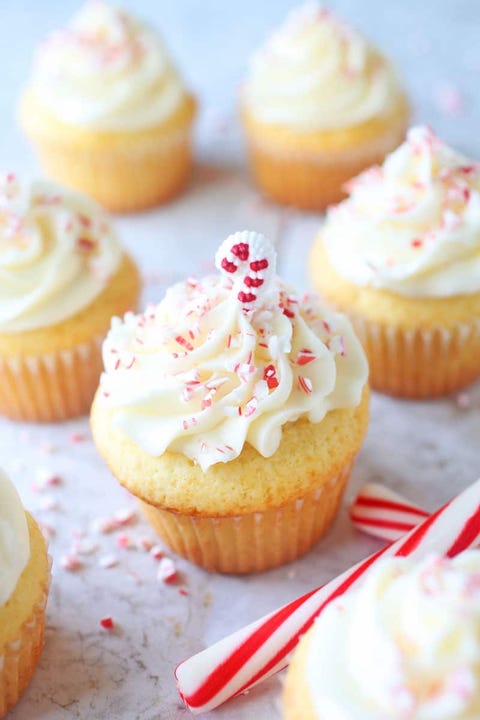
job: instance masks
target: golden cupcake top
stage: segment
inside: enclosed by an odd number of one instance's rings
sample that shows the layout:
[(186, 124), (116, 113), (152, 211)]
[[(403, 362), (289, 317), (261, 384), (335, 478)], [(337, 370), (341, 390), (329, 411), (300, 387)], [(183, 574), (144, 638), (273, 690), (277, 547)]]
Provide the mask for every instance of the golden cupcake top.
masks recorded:
[(416, 563), (406, 558), (386, 558), (372, 569), (359, 589), (351, 591), (331, 604), (317, 620), (311, 633), (305, 672), (317, 717), (322, 719), (351, 718), (358, 720), (476, 720), (480, 715), (480, 550), (469, 550), (452, 559), (432, 556)]
[(9, 600), (30, 557), (30, 549), (29, 534), (26, 516), (21, 501), (13, 484), (0, 468), (0, 609)]
[(113, 423), (141, 449), (152, 456), (159, 456), (168, 451), (180, 453), (193, 460), (204, 470), (217, 463), (225, 463), (237, 457), (247, 442), (266, 458), (274, 454), (280, 444), (283, 426), (300, 418), (319, 423), (330, 410), (358, 406), (367, 377), (367, 365), (363, 351), (347, 319), (326, 311), (312, 295), (299, 296), (276, 276), (276, 254), (270, 241), (255, 232), (241, 232), (227, 238), (216, 253), (217, 274), (200, 280), (192, 278), (172, 287), (160, 303), (149, 307), (140, 315), (127, 314), (123, 320), (115, 319), (103, 346), (104, 372), (96, 402), (110, 408)]
[(467, 158), (447, 145), (428, 127), (420, 126), (410, 129), (406, 142), (390, 155), (381, 166), (372, 167), (348, 183), (349, 198), (329, 210), (322, 235), (329, 261), (340, 276), (358, 285), (384, 289), (403, 295), (418, 297), (442, 297), (480, 292), (480, 163)]
[(29, 86), (37, 101), (54, 116), (66, 123), (96, 130), (136, 130), (158, 125), (174, 114), (186, 97), (186, 91), (182, 79), (173, 65), (158, 34), (148, 26), (116, 5), (100, 0), (89, 0), (72, 19), (66, 28), (53, 32), (42, 45), (36, 55)]
[(282, 26), (274, 31), (264, 46), (254, 55), (244, 92), (245, 107), (258, 120), (267, 124), (286, 126), (299, 131), (334, 130), (358, 125), (372, 119), (391, 113), (403, 95), (392, 66), (364, 37), (336, 17), (330, 10), (315, 2), (308, 2), (290, 12)]
[(120, 263), (122, 252), (109, 218), (99, 206), (89, 198), (47, 181), (39, 181), (21, 184), (13, 173), (0, 174), (0, 333), (10, 334), (51, 326), (73, 316), (91, 303), (101, 292)]

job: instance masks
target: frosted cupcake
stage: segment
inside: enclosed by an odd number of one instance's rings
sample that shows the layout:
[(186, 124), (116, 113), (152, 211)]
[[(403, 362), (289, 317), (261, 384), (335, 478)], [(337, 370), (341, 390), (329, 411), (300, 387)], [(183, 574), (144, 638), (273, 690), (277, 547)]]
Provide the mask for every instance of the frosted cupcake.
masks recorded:
[(274, 32), (266, 44), (254, 57), (242, 97), (242, 115), (249, 148), (252, 171), (259, 188), (274, 200), (306, 209), (321, 210), (343, 197), (343, 183), (370, 165), (379, 161), (404, 140), (409, 114), (407, 101), (391, 64), (357, 32), (345, 25), (328, 10), (312, 1), (291, 12), (282, 26)]
[(480, 377), (480, 166), (448, 147), (429, 128), (417, 127), (409, 132), (407, 142), (387, 158), (383, 166), (370, 169), (351, 182), (349, 199), (329, 210), (326, 221), (314, 246), (310, 266), (314, 286), (331, 305), (350, 316), (369, 357), (371, 385), (376, 389), (396, 395), (411, 397), (431, 397), (452, 392)]
[(385, 559), (371, 572), (359, 590), (353, 590), (327, 607), (301, 641), (290, 664), (284, 692), (284, 720), (476, 720), (480, 715), (480, 551), (472, 549), (451, 560), (434, 557), (415, 564), (405, 558)]
[(49, 586), (50, 566), (44, 539), (35, 521), (23, 508), (19, 497), (9, 479), (0, 470), (0, 718), (4, 716), (16, 703), (28, 685), (37, 665), (43, 645), (45, 610)]
[(191, 279), (170, 289), (163, 301), (139, 315), (115, 321), (103, 347), (105, 369), (92, 411), (92, 430), (97, 447), (117, 479), (140, 499), (145, 514), (164, 540), (178, 553), (209, 569), (237, 573), (259, 571), (285, 563), (308, 551), (333, 522), (354, 460), (366, 431), (368, 419), (367, 365), (362, 349), (346, 318), (325, 311), (312, 296), (299, 297), (276, 276), (274, 247), (260, 234), (245, 232), (228, 237), (215, 256), (219, 274), (200, 281)]
[(44, 170), (52, 178), (94, 197), (111, 211), (132, 211), (162, 203), (182, 190), (189, 176), (191, 164), (190, 132), (195, 113), (195, 103), (169, 58), (161, 40), (151, 28), (122, 10), (101, 0), (91, 0), (77, 13), (67, 28), (53, 33), (40, 49), (36, 57), (30, 81), (21, 101), (20, 116), (22, 126), (35, 147)]
[(35, 182), (21, 186), (13, 174), (0, 176), (0, 413), (17, 420), (54, 421), (84, 414), (89, 410), (101, 370), (101, 343), (109, 327), (111, 316), (136, 307), (140, 288), (138, 272), (131, 259), (122, 251), (109, 219), (97, 204), (88, 198), (48, 182)]

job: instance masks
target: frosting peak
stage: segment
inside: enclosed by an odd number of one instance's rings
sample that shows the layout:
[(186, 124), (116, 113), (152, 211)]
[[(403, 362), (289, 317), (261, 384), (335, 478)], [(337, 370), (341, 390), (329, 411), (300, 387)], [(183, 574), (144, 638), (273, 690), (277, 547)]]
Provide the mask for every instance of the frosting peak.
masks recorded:
[(21, 185), (13, 173), (0, 174), (0, 332), (12, 333), (30, 330), (55, 324), (62, 321), (83, 309), (100, 293), (119, 264), (121, 252), (108, 218), (98, 205), (85, 196), (74, 193), (50, 182), (42, 181)]
[(73, 18), (67, 28), (52, 33), (41, 48), (36, 60), (31, 84), (38, 100), (64, 122), (108, 130), (130, 130), (152, 126), (166, 120), (177, 108), (186, 95), (182, 81), (170, 61), (160, 39), (154, 31), (123, 10), (102, 0), (89, 0)]
[(416, 127), (409, 131), (406, 142), (386, 158), (383, 166), (372, 167), (346, 185), (351, 197), (329, 210), (323, 233), (326, 249), (331, 262), (339, 274), (357, 284), (387, 289), (404, 295), (439, 297), (480, 291), (480, 164), (469, 160), (445, 144), (428, 127)]
[(389, 113), (398, 101), (400, 90), (394, 71), (386, 60), (358, 33), (344, 24), (328, 10), (315, 2), (309, 2), (289, 13), (284, 24), (274, 32), (264, 47), (254, 56), (246, 91), (246, 102), (253, 113), (262, 122), (284, 125), (306, 131), (326, 130), (352, 126)]
[(474, 720), (480, 716), (480, 550), (465, 551), (452, 560), (434, 556), (416, 564), (404, 558), (385, 559), (370, 572), (363, 585), (326, 609), (315, 625), (307, 663), (307, 676), (314, 699), (318, 717), (367, 720)]
[(30, 553), (29, 533), (25, 513), (18, 495), (13, 485), (4, 472), (0, 470), (0, 608), (9, 600), (28, 561)]
[(204, 470), (218, 462), (227, 462), (238, 456), (247, 441), (263, 456), (272, 456), (280, 443), (283, 425), (303, 416), (318, 423), (330, 409), (357, 406), (367, 377), (367, 364), (362, 350), (346, 318), (326, 312), (312, 296), (297, 297), (275, 274), (275, 252), (271, 243), (257, 233), (245, 232), (228, 237), (216, 254), (216, 264), (221, 274), (200, 280), (191, 279), (172, 287), (158, 305), (150, 307), (140, 316), (126, 315), (124, 321), (114, 319), (103, 349), (105, 372), (102, 377), (100, 399), (112, 408), (114, 423), (146, 453), (157, 456), (169, 450), (183, 454), (197, 462)]

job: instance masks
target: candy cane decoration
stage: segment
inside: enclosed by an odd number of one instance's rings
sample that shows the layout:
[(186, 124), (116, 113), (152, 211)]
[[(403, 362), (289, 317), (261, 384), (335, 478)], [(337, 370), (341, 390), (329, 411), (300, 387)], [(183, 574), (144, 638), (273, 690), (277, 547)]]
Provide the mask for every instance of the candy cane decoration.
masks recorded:
[(369, 483), (363, 487), (349, 509), (350, 519), (354, 527), (365, 533), (384, 540), (395, 541), (428, 517), (429, 513), (392, 490), (376, 483)]
[(276, 255), (273, 244), (262, 235), (252, 231), (242, 231), (229, 236), (222, 244), (217, 252), (215, 260), (216, 266), (222, 273), (233, 280), (233, 288), (244, 310), (253, 310), (260, 306), (262, 298), (270, 288), (275, 275)]
[(320, 588), (312, 591), (229, 636), (180, 664), (175, 672), (179, 692), (188, 708), (195, 714), (211, 710), (255, 685), (288, 665), (290, 655), (301, 637), (309, 628), (317, 617), (330, 602), (352, 588), (378, 559), (385, 556), (406, 556), (419, 559), (433, 552), (451, 557), (475, 544), (480, 536), (480, 480), (425, 520), (400, 540), (387, 546)]
[(376, 483), (369, 483), (363, 487), (349, 509), (350, 519), (354, 527), (368, 535), (388, 541), (395, 541), (411, 530), (429, 516), (428, 512), (392, 490)]

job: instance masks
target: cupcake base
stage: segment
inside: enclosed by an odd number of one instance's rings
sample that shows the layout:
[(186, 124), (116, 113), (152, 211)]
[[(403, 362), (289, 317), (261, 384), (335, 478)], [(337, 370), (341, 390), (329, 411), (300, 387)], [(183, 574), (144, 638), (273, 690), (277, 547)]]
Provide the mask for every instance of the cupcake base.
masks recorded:
[(132, 212), (155, 206), (169, 200), (183, 189), (188, 179), (192, 163), (191, 142), (191, 128), (196, 110), (195, 100), (187, 95), (172, 115), (159, 125), (131, 131), (97, 130), (69, 125), (61, 121), (45, 107), (31, 90), (27, 90), (23, 95), (20, 107), (20, 118), (22, 127), (34, 146), (42, 166), (48, 176), (61, 183), (92, 196), (106, 208), (115, 212)]
[(87, 414), (97, 387), (102, 368), (101, 351), (103, 336), (99, 336), (91, 341), (72, 348), (44, 355), (0, 359), (0, 414), (15, 420), (46, 422), (59, 421)]
[(386, 290), (356, 285), (338, 274), (329, 261), (321, 234), (314, 243), (310, 261), (310, 269), (313, 286), (331, 308), (348, 315), (366, 352), (370, 368), (369, 382), (373, 389), (395, 396), (416, 399), (432, 398), (446, 395), (459, 390), (480, 378), (480, 293), (447, 297), (415, 297), (403, 296)]
[(140, 505), (147, 519), (167, 545), (178, 554), (210, 571), (239, 574), (264, 571), (292, 561), (308, 552), (313, 546), (329, 529), (337, 513), (352, 467), (351, 462), (339, 475), (304, 496), (275, 509), (230, 517), (210, 517), (185, 515), (161, 509), (141, 500)]
[(447, 395), (463, 388), (480, 378), (480, 319), (475, 319), (470, 323), (461, 323), (448, 328), (440, 326), (424, 329), (406, 329), (381, 325), (350, 314), (356, 332), (366, 351), (370, 367), (370, 383), (374, 389), (398, 397), (423, 399)]
[(124, 434), (115, 421), (115, 411), (98, 392), (92, 407), (91, 424), (95, 444), (115, 477), (139, 500), (149, 522), (174, 551), (208, 570), (229, 573), (259, 572), (291, 561), (306, 552), (329, 528), (337, 511), (354, 461), (367, 429), (369, 413), (369, 389), (365, 385), (357, 407), (330, 410), (319, 423), (311, 423), (305, 417), (284, 425), (279, 446), (271, 457), (264, 457), (246, 442), (239, 456), (225, 463), (217, 463), (205, 470), (184, 455), (167, 451), (158, 457), (149, 455)]
[(55, 180), (91, 196), (110, 211), (122, 213), (134, 212), (164, 203), (180, 193), (188, 181), (192, 163), (189, 133), (181, 131), (158, 137), (148, 135), (144, 139), (113, 148), (80, 150), (78, 147), (45, 142), (37, 147), (39, 160), (46, 174)]
[[(21, 577), (12, 597), (4, 608), (0, 609), (3, 614), (2, 619), (6, 627), (0, 628), (0, 719), (16, 704), (27, 687), (36, 669), (43, 647), (45, 615), (50, 579), (51, 560), (46, 553), (45, 544), (38, 527), (33, 519), (27, 515), (31, 548), (31, 557)], [(1, 641), (4, 632), (9, 636), (5, 642)], [(33, 594), (31, 600), (26, 594)]]
[(8, 644), (0, 658), (0, 719), (4, 716), (18, 701), (26, 689), (36, 669), (43, 648), (44, 640), (45, 611), (47, 599), (47, 589), (34, 608), (31, 615), (24, 623), (16, 640)]
[(408, 122), (408, 110), (406, 103), (397, 108), (396, 114), (382, 120), (373, 120), (359, 127), (313, 133), (296, 133), (280, 128), (263, 125), (244, 112), (244, 122), (247, 138), (251, 170), (255, 181), (261, 191), (278, 203), (289, 205), (306, 210), (323, 211), (329, 205), (339, 202), (345, 195), (343, 188), (344, 183), (365, 169), (381, 161), (404, 140)]
[(73, 316), (55, 325), (16, 333), (0, 333), (0, 414), (16, 420), (50, 422), (63, 420), (87, 414), (96, 391), (103, 366), (101, 354), (102, 341), (110, 325), (112, 316), (136, 309), (140, 292), (140, 278), (136, 265), (125, 254), (117, 271), (94, 301)]

